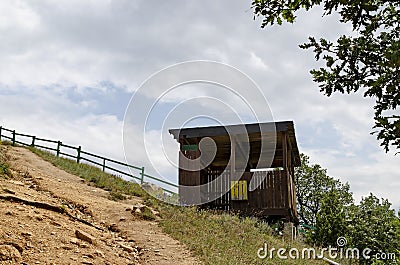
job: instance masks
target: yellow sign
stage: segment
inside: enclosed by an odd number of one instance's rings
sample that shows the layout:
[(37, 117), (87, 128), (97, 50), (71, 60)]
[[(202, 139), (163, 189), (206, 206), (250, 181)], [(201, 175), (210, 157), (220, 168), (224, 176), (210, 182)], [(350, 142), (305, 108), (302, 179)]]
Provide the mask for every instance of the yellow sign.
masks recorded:
[(247, 182), (246, 180), (243, 180), (239, 181), (231, 181), (231, 200), (246, 200), (248, 199), (247, 192)]

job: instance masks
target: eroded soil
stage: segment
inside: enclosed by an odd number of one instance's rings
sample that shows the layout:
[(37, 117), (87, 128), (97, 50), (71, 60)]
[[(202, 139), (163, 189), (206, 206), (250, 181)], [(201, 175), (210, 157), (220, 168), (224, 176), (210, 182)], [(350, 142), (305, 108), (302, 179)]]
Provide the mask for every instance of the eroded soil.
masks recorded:
[[(137, 218), (133, 213), (136, 205), (142, 203), (141, 198), (133, 197), (128, 200), (116, 202), (108, 199), (108, 192), (89, 185), (79, 177), (67, 173), (53, 166), (28, 150), (20, 147), (0, 146), (5, 154), (13, 175), (7, 179), (0, 177), (0, 264), (120, 264), (202, 264), (196, 258), (192, 256), (186, 247), (162, 232), (156, 221), (145, 221)], [(45, 205), (61, 206), (65, 213), (60, 213), (47, 208), (14, 201), (13, 197), (33, 202), (39, 202)]]

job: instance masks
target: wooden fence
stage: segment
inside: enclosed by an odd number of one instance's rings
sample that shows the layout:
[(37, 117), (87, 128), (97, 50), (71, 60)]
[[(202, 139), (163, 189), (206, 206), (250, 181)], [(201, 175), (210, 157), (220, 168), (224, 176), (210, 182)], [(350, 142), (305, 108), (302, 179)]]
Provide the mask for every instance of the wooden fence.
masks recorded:
[[(257, 188), (251, 191), (246, 189), (246, 199), (238, 200), (232, 199), (232, 193), (229, 192), (207, 203), (204, 207), (209, 208), (227, 210), (236, 210), (244, 213), (263, 210), (267, 212), (280, 213), (287, 213), (289, 209), (295, 211), (293, 202), (292, 202), (295, 197), (294, 193), (288, 192), (294, 190), (294, 182), (288, 182), (288, 177), (285, 170), (276, 170), (272, 171), (244, 172), (240, 179), (250, 183), (253, 179), (259, 184)], [(218, 179), (219, 183), (217, 184), (218, 190), (214, 191), (210, 185), (206, 185), (201, 192), (201, 197), (208, 201), (208, 200), (213, 193), (221, 193), (222, 190), (229, 190), (232, 184), (229, 171), (223, 173), (217, 170), (206, 172), (208, 173), (202, 176), (202, 184), (206, 184)]]
[[(128, 164), (84, 151), (82, 150), (81, 146), (76, 147), (62, 143), (61, 141), (50, 140), (36, 137), (36, 136), (18, 133), (14, 130), (11, 130), (0, 126), (0, 142), (3, 138), (11, 141), (14, 147), (17, 144), (38, 148), (55, 152), (57, 157), (63, 156), (72, 159), (76, 160), (77, 163), (84, 161), (91, 163), (99, 167), (104, 171), (116, 172), (117, 173), (134, 179), (138, 181), (142, 184), (145, 182), (146, 178), (168, 186), (168, 187), (177, 188), (180, 186), (144, 173), (146, 168)], [(116, 165), (132, 169), (137, 171), (139, 176), (131, 174), (120, 169), (111, 166), (110, 163)], [(176, 192), (172, 191), (168, 188), (160, 187), (166, 192), (173, 194), (177, 194)], [(53, 146), (45, 145), (44, 143), (48, 143)], [(21, 137), (26, 140), (22, 142)], [(75, 155), (71, 153), (77, 153)], [(93, 160), (97, 158), (97, 161)], [(5, 132), (9, 134), (4, 134)]]

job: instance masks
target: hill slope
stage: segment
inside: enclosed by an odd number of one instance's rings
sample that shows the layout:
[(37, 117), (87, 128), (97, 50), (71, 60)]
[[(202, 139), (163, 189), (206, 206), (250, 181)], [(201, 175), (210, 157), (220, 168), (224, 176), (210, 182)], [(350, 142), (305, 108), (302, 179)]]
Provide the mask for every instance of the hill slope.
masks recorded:
[[(109, 199), (109, 192), (88, 185), (85, 181), (78, 177), (61, 170), (24, 148), (5, 146), (0, 146), (10, 166), (11, 176), (6, 177), (0, 177), (0, 264), (68, 264), (202, 264), (190, 252), (186, 247), (163, 232), (155, 221), (146, 221), (135, 217), (135, 209), (143, 207), (141, 198), (132, 196), (127, 200), (117, 202)], [(19, 199), (26, 203), (17, 202)]]
[(194, 207), (182, 207), (169, 205), (153, 198), (143, 191), (139, 185), (105, 173), (101, 169), (64, 158), (59, 158), (52, 154), (35, 149), (11, 147), (9, 143), (0, 144), (0, 264), (165, 264), (208, 264), (212, 265), (285, 264), (327, 264), (321, 260), (305, 259), (280, 259), (277, 255), (261, 260), (256, 251), (268, 244), (268, 248), (300, 249), (309, 247), (300, 240), (290, 241), (279, 235), (268, 225), (254, 218), (245, 218), (227, 213), (198, 210)]

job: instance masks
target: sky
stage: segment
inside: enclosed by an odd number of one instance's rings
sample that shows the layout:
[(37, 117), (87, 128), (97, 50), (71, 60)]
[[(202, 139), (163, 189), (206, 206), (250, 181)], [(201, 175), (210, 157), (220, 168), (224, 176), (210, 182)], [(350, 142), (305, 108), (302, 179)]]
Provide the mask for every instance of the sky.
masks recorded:
[[(374, 100), (363, 97), (362, 93), (327, 97), (320, 92), (317, 84), (313, 82), (309, 70), (321, 65), (315, 61), (311, 51), (299, 49), (298, 45), (307, 41), (308, 36), (323, 37), (333, 40), (342, 34), (350, 34), (350, 26), (338, 24), (336, 15), (321, 18), (322, 10), (318, 8), (299, 15), (295, 24), (260, 28), (261, 21), (253, 18), (250, 1), (193, 1), (170, 1), (112, 0), (78, 1), (72, 0), (38, 1), (3, 0), (0, 4), (0, 125), (20, 132), (57, 140), (70, 145), (81, 145), (84, 150), (119, 160), (125, 160), (123, 137), (124, 119), (127, 108), (140, 109), (137, 105), (129, 105), (133, 96), (155, 102), (160, 95), (139, 89), (142, 84), (160, 70), (185, 61), (208, 60), (229, 65), (241, 71), (256, 83), (269, 103), (264, 107), (276, 121), (293, 120), (300, 151), (310, 156), (311, 161), (327, 169), (330, 176), (349, 182), (356, 201), (370, 193), (390, 200), (396, 209), (400, 208), (399, 157), (392, 152), (385, 153), (371, 132)], [(253, 122), (230, 92), (212, 84), (188, 84), (180, 87), (161, 100), (153, 112), (145, 135), (140, 130), (130, 138), (130, 145), (146, 146), (146, 152), (134, 152), (129, 155), (130, 162), (147, 168), (158, 167), (154, 174), (165, 175), (167, 180), (176, 181), (176, 170), (169, 162), (162, 147), (163, 142), (171, 148), (178, 147), (163, 125), (165, 113), (182, 103), (191, 104), (187, 99), (195, 99), (192, 105), (193, 113), (202, 117), (185, 125), (198, 125), (216, 122), (208, 117), (219, 114), (218, 121), (228, 123), (232, 120), (230, 115), (222, 115), (226, 109), (243, 115), (243, 122)], [(227, 107), (209, 109), (205, 98), (220, 99)], [(247, 93), (251, 104), (264, 104), (254, 93)], [(172, 120), (167, 126), (181, 126)]]

